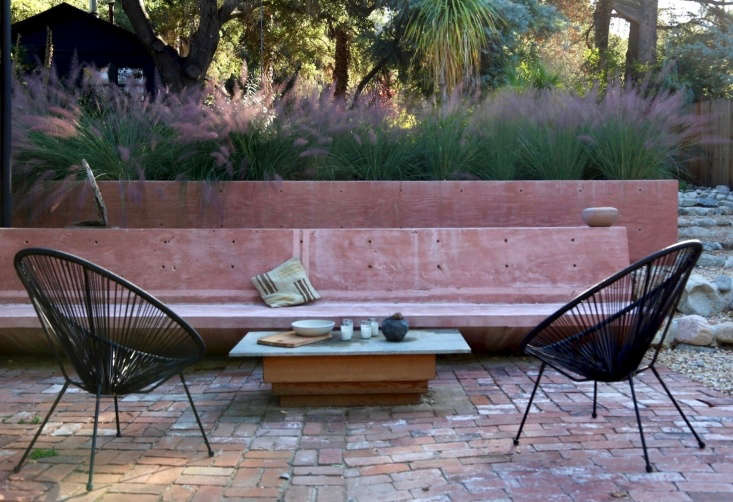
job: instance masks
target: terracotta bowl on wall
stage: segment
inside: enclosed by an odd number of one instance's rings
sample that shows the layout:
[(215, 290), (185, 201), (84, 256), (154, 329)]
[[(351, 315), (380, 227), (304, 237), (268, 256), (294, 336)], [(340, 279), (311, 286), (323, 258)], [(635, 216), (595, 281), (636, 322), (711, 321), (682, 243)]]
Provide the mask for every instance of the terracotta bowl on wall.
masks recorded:
[(614, 207), (589, 207), (582, 210), (582, 219), (589, 227), (605, 227), (612, 226), (616, 221), (618, 217), (618, 209)]

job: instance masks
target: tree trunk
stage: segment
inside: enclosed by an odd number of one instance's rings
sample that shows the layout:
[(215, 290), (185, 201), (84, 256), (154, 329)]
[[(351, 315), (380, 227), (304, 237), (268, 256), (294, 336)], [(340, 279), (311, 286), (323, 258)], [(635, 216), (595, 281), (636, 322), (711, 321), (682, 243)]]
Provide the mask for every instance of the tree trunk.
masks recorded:
[(334, 97), (344, 97), (347, 89), (348, 81), (349, 47), (349, 41), (348, 34), (343, 27), (339, 27), (334, 30), (334, 34), (336, 43), (335, 54), (334, 58), (335, 62), (333, 77), (334, 83)]
[(612, 0), (599, 0), (593, 15), (594, 29), (594, 42), (599, 54), (599, 67), (603, 80), (607, 79), (608, 65), (609, 31), (611, 18), (612, 4)]
[(625, 81), (628, 85), (637, 79), (637, 71), (639, 60), (639, 24), (635, 22), (630, 22), (630, 26), (625, 64)]
[(657, 24), (658, 6), (658, 0), (641, 0), (633, 12), (635, 16), (625, 16), (630, 24), (628, 47), (626, 58), (625, 78), (628, 83), (644, 78), (656, 63)]
[(656, 63), (657, 24), (658, 4), (658, 0), (643, 0), (640, 5), (639, 36), (639, 43), (638, 52), (639, 62), (647, 67), (652, 66)]
[(195, 33), (191, 36), (186, 57), (182, 57), (176, 50), (155, 33), (152, 23), (143, 5), (143, 0), (119, 0), (137, 36), (149, 50), (164, 84), (173, 90), (178, 91), (186, 87), (202, 83), (211, 63), (219, 41), (219, 32), (222, 24), (228, 20), (235, 7), (234, 2), (225, 2), (221, 9), (217, 9), (217, 3), (209, 0), (198, 0), (199, 12), (199, 26)]

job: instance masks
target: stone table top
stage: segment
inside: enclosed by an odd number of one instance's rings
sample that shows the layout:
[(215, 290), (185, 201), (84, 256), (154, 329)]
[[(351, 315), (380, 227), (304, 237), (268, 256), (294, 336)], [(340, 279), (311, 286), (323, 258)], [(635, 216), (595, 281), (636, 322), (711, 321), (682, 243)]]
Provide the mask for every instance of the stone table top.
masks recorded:
[(332, 332), (332, 338), (319, 342), (294, 348), (278, 347), (258, 344), (257, 341), (260, 337), (276, 334), (278, 331), (251, 331), (228, 353), (230, 357), (316, 356), (349, 355), (407, 355), (430, 354), (454, 354), (469, 353), (472, 351), (458, 330), (448, 329), (439, 330), (409, 330), (402, 342), (389, 342), (382, 335), (365, 339), (358, 338), (358, 330), (354, 330), (354, 335), (350, 341), (341, 341), (338, 337), (338, 332)]

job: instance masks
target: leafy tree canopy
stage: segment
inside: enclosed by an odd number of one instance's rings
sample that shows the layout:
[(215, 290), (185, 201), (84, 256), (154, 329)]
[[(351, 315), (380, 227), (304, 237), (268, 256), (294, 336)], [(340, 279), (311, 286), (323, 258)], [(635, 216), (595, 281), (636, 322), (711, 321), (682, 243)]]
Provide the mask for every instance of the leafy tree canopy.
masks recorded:
[(692, 99), (696, 100), (714, 98), (733, 98), (733, 14), (715, 6), (708, 6), (703, 8), (700, 16), (693, 17), (668, 29), (662, 45), (663, 57), (662, 62), (667, 72), (667, 84), (673, 87), (682, 87), (688, 90)]

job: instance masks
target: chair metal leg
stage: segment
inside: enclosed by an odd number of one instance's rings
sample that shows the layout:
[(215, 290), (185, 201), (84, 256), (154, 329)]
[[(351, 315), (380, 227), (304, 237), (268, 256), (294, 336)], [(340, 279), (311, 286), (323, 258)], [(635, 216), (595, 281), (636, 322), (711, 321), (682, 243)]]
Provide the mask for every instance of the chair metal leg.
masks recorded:
[(211, 457), (215, 456), (211, 448), (204, 430), (198, 414), (192, 399), (184, 378), (183, 373), (180, 373), (179, 375), (192, 408), (194, 415), (196, 419), (204, 440), (208, 450), (209, 456)]
[(119, 417), (117, 396), (115, 394), (114, 398), (115, 416), (116, 419), (117, 437), (121, 437), (120, 426)]
[(519, 438), (523, 429), (524, 425), (533, 401), (536, 392), (546, 364), (543, 362), (540, 367), (539, 372), (528, 403), (522, 420), (518, 431), (516, 436), (513, 441), (514, 445), (519, 445)]
[(61, 398), (64, 394), (68, 387), (69, 383), (65, 382), (62, 388), (58, 394), (50, 409), (47, 414), (34, 436), (30, 444), (24, 453), (22, 457), (14, 469), (14, 473), (18, 473), (36, 441), (51, 415), (53, 413)]
[(597, 405), (597, 381), (594, 381), (594, 386), (593, 405), (592, 418), (597, 418), (597, 411), (596, 413)]
[(96, 445), (96, 439), (98, 427), (99, 404), (100, 400), (101, 388), (101, 379), (98, 384), (98, 387), (96, 395), (96, 400), (93, 431), (90, 459), (89, 472), (87, 487), (87, 491), (91, 491), (93, 488), (92, 480), (93, 482), (93, 474), (94, 464)]
[(644, 456), (646, 464), (646, 471), (650, 473), (653, 471), (652, 467), (649, 461), (646, 445), (643, 429), (641, 421), (632, 378), (630, 374), (628, 379), (630, 387), (636, 415), (638, 425), (640, 433)]
[(705, 448), (705, 444), (701, 439), (694, 429), (691, 424), (664, 382), (661, 378), (656, 369), (652, 365), (651, 369), (654, 374), (673, 403), (685, 422), (697, 441), (700, 449)]

